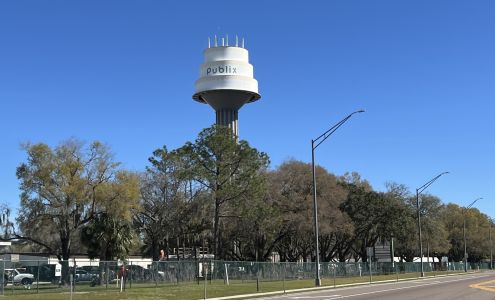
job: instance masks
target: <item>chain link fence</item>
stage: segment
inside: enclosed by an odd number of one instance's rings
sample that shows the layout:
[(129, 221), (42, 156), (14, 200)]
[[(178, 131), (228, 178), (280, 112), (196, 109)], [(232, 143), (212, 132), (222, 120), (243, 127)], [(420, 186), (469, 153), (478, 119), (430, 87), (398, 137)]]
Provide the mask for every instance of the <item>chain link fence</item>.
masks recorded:
[[(1, 295), (9, 295), (43, 293), (55, 293), (81, 291), (114, 290), (124, 291), (139, 288), (163, 288), (180, 285), (194, 285), (206, 297), (208, 290), (236, 288), (244, 293), (310, 287), (314, 286), (316, 274), (316, 263), (283, 262), (277, 263), (263, 262), (201, 260), (191, 261), (185, 260), (163, 261), (155, 261), (148, 265), (112, 261), (92, 262), (83, 266), (66, 266), (69, 282), (63, 280), (60, 264), (49, 264), (45, 261), (24, 261), (0, 261), (0, 269), (3, 275), (0, 279)], [(327, 286), (390, 280), (400, 280), (419, 277), (421, 270), (420, 263), (403, 262), (389, 263), (355, 263), (328, 262), (320, 264), (320, 275), (323, 285)], [(426, 276), (437, 276), (464, 272), (464, 262), (434, 263), (424, 262), (423, 267)], [(489, 262), (479, 264), (468, 264), (467, 271), (489, 269)]]

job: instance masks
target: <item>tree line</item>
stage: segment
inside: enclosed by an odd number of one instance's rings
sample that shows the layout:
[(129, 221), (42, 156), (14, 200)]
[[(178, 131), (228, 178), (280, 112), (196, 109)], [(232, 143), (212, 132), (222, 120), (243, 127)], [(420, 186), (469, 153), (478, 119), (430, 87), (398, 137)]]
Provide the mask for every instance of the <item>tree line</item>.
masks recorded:
[[(169, 150), (165, 146), (152, 152), (145, 170), (141, 172), (127, 171), (116, 161), (108, 146), (98, 141), (88, 144), (73, 139), (61, 143), (53, 148), (43, 143), (23, 145), (28, 159), (19, 165), (16, 173), (20, 183), (20, 207), (15, 224), (4, 217), (0, 219), (4, 239), (18, 240), (20, 250), (50, 253), (58, 256), (61, 262), (67, 261), (72, 254), (85, 254), (103, 260), (125, 259), (129, 254), (139, 254), (158, 260), (161, 248), (168, 254), (179, 254), (178, 249), (207, 249), (218, 259), (267, 261), (274, 252), (278, 252), (281, 261), (315, 261), (311, 165), (297, 160), (289, 160), (270, 170), (268, 155), (250, 146), (246, 140), (237, 141), (226, 127), (214, 126), (202, 131), (194, 142), (189, 142), (177, 149)], [(416, 198), (405, 185), (392, 182), (386, 184), (386, 191), (375, 191), (368, 182), (355, 172), (338, 176), (317, 165), (316, 169), (319, 224), (319, 248), (322, 261), (344, 261), (351, 259), (367, 261), (366, 248), (374, 245), (377, 241), (395, 239), (395, 255), (406, 261), (411, 261), (420, 254), (417, 235)], [(491, 246), (488, 238), (492, 223), (490, 218), (475, 208), (465, 209), (453, 203), (444, 203), (436, 196), (424, 194), (420, 199), (424, 253), (438, 257), (446, 256), (452, 261), (461, 261), (464, 255), (463, 224), (465, 219), (469, 261), (476, 262), (489, 257)]]

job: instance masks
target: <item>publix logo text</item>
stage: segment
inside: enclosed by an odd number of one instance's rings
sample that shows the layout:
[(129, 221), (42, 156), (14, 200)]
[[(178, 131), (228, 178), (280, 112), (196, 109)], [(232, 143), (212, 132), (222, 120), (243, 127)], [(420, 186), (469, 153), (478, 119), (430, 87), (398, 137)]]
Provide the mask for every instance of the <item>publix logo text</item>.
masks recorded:
[(232, 66), (228, 65), (223, 65), (225, 66), (209, 67), (206, 70), (206, 75), (219, 74), (237, 74), (237, 67)]

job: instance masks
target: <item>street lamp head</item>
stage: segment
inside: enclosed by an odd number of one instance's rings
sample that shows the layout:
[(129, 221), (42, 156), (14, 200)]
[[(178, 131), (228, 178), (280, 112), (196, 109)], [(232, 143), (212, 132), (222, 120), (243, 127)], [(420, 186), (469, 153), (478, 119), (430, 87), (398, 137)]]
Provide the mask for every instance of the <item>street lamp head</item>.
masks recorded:
[(347, 118), (349, 118), (353, 115), (358, 113), (362, 113), (366, 111), (362, 109), (359, 110), (355, 111), (348, 115)]
[(480, 197), (476, 199), (465, 209), (468, 209), (472, 207), (477, 201), (482, 199), (484, 198)]
[(443, 175), (450, 173), (447, 171), (439, 174), (433, 178), (429, 181), (427, 182), (422, 186), (416, 189), (417, 196), (418, 195), (420, 194), (434, 182)]

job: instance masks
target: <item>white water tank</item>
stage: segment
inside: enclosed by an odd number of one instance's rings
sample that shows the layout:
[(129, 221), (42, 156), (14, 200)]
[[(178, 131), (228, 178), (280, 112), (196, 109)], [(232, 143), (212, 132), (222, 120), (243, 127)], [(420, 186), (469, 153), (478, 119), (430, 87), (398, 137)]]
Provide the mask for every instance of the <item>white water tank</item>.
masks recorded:
[(222, 125), (230, 127), (235, 135), (238, 136), (238, 110), (246, 103), (253, 102), (261, 98), (258, 92), (258, 82), (254, 78), (253, 67), (249, 62), (249, 57), (248, 50), (243, 47), (244, 41), (240, 47), (236, 38), (236, 46), (229, 46), (223, 37), (221, 45), (219, 46), (215, 37), (214, 45), (204, 50), (204, 62), (200, 68), (200, 77), (195, 84), (195, 92), (192, 98), (199, 102), (208, 104), (216, 111), (216, 123)]

